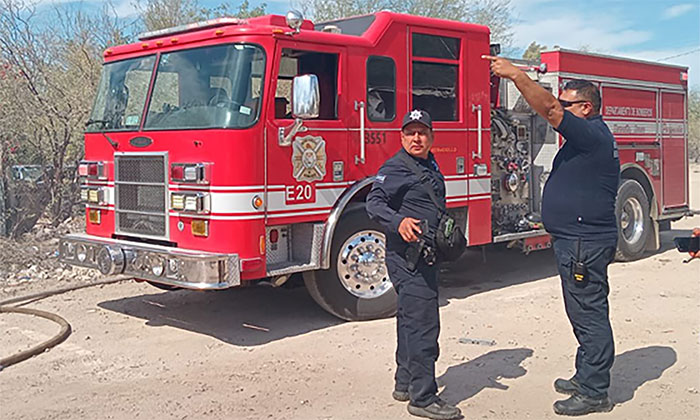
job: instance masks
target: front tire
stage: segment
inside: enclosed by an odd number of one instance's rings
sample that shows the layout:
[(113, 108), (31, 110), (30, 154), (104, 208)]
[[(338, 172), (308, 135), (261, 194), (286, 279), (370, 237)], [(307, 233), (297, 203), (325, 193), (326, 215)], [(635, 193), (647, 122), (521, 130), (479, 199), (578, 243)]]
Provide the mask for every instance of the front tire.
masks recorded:
[(355, 321), (383, 318), (393, 316), (396, 312), (396, 293), (390, 281), (385, 263), (386, 249), (385, 238), (380, 226), (368, 218), (363, 204), (358, 204), (348, 208), (339, 221), (334, 235), (331, 251), (331, 267), (327, 270), (319, 270), (303, 273), (304, 281), (311, 297), (324, 309), (335, 316), (344, 320)]
[(649, 199), (641, 185), (636, 180), (628, 179), (622, 182), (618, 190), (616, 205), (616, 213), (618, 224), (618, 246), (616, 257), (617, 261), (630, 261), (638, 259), (643, 255), (647, 241), (652, 229), (649, 211), (650, 206)]

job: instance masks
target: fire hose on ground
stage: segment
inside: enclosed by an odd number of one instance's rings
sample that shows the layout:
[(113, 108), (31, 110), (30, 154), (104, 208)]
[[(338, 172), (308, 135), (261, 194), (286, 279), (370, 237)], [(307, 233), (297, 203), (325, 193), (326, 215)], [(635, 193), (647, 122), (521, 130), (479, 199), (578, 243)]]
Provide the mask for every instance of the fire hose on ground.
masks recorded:
[[(28, 349), (15, 354), (11, 356), (0, 359), (0, 371), (10, 366), (18, 363), (40, 354), (52, 348), (66, 340), (70, 335), (72, 331), (70, 324), (63, 318), (56, 314), (36, 309), (26, 308), (21, 308), (20, 306), (48, 297), (84, 288), (115, 283), (125, 280), (130, 279), (130, 277), (122, 276), (108, 278), (99, 282), (77, 285), (33, 294), (7, 299), (0, 302), (0, 314), (5, 313), (13, 313), (37, 316), (54, 322), (60, 326), (59, 332), (49, 339)], [(15, 306), (9, 306), (7, 305), (18, 304)]]

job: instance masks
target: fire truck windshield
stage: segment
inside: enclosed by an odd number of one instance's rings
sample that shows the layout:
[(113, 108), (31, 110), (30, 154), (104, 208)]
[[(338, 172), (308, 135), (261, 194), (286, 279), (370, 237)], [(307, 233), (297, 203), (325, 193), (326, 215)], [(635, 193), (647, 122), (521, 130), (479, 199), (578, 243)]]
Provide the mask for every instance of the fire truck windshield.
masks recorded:
[(145, 122), (144, 129), (159, 129), (242, 128), (251, 126), (257, 121), (260, 108), (264, 77), (265, 57), (263, 49), (257, 46), (248, 44), (228, 44), (177, 51), (161, 55), (157, 68), (153, 90)]
[[(90, 118), (86, 125), (86, 132), (138, 130), (142, 126), (143, 107), (148, 106), (143, 130), (158, 130), (220, 128), (244, 128), (254, 125), (258, 118), (264, 79), (265, 55), (261, 47), (248, 44), (227, 44), (183, 50), (161, 54), (156, 65), (156, 56), (149, 56), (109, 63), (104, 66), (98, 92)], [(149, 103), (145, 104), (154, 66), (156, 73)]]
[(149, 56), (109, 63), (103, 67), (101, 78), (92, 112), (86, 126), (86, 131), (91, 132), (105, 131), (130, 130), (138, 129), (144, 105), (146, 101), (147, 93), (156, 57), (152, 55)]

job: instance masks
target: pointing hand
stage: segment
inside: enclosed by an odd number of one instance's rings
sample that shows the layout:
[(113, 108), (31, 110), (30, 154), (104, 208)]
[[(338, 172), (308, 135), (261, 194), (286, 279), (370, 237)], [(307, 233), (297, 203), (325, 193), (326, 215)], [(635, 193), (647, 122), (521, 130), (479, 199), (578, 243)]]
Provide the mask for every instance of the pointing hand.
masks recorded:
[(492, 72), (497, 76), (504, 78), (510, 79), (514, 79), (521, 71), (516, 67), (508, 60), (504, 58), (488, 55), (481, 55), (482, 59), (490, 60), (491, 62), (490, 67)]

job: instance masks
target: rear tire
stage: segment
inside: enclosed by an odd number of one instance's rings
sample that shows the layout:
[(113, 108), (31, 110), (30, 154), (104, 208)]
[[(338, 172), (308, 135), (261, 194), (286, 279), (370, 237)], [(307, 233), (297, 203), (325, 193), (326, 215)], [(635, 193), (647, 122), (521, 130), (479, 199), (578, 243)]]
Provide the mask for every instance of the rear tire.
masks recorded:
[(319, 270), (303, 273), (304, 281), (311, 297), (324, 309), (335, 316), (344, 320), (353, 321), (368, 320), (393, 316), (396, 312), (396, 293), (390, 281), (385, 263), (385, 238), (381, 227), (369, 219), (363, 203), (351, 206), (339, 220), (333, 239), (331, 250), (331, 265), (329, 270)]
[(618, 190), (616, 205), (616, 214), (618, 225), (618, 247), (615, 258), (619, 261), (631, 261), (640, 258), (644, 253), (649, 235), (652, 234), (652, 229), (649, 211), (650, 206), (649, 199), (641, 185), (636, 181), (631, 179), (623, 180)]

